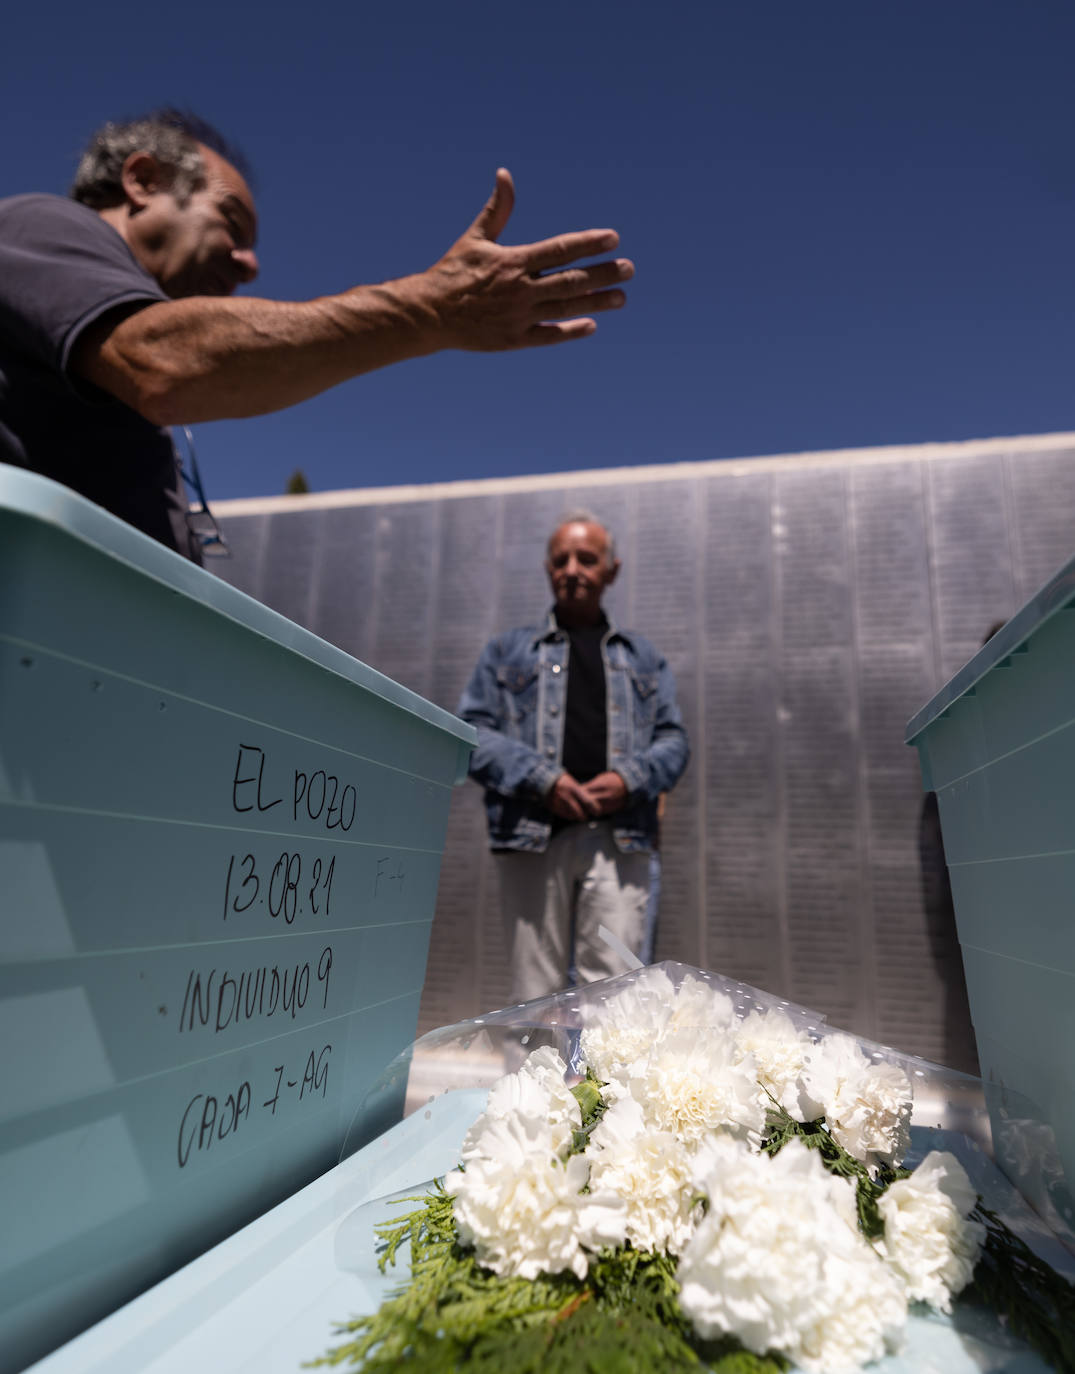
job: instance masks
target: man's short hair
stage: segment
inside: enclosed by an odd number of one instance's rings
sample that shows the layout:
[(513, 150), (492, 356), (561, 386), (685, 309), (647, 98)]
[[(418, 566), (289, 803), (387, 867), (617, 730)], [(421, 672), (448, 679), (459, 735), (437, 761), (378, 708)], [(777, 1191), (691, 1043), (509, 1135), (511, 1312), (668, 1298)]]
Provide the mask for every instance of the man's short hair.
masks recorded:
[(560, 518), (549, 536), (546, 548), (547, 558), (551, 550), (552, 541), (558, 531), (566, 525), (574, 523), (594, 524), (605, 532), (607, 540), (606, 559), (607, 566), (611, 567), (616, 561), (615, 539), (612, 532), (605, 522), (586, 507), (568, 508)]
[(122, 170), (125, 161), (134, 152), (150, 153), (171, 175), (170, 189), (181, 204), (185, 204), (191, 194), (207, 184), (206, 170), (198, 145), (209, 147), (234, 166), (250, 182), (251, 176), (245, 157), (210, 124), (191, 112), (166, 107), (134, 119), (121, 122), (108, 122), (95, 132), (80, 160), (70, 193), (73, 199), (97, 210), (123, 204)]

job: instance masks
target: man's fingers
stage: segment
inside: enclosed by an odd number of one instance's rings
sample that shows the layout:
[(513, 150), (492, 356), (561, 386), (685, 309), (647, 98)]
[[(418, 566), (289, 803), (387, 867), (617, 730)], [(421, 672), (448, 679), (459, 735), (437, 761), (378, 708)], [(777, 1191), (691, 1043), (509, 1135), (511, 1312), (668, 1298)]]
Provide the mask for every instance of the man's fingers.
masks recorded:
[(586, 337), (594, 333), (597, 327), (596, 321), (588, 318), (582, 318), (554, 324), (538, 324), (530, 327), (520, 341), (520, 346), (542, 346), (558, 344)]
[(572, 790), (572, 800), (576, 802), (583, 812), (592, 812), (596, 805), (595, 799), (589, 793), (585, 785), (576, 785)]
[(581, 786), (590, 802), (595, 808), (595, 814), (607, 815), (619, 809), (626, 796), (626, 787), (619, 775), (611, 771), (598, 775)]
[(584, 268), (571, 269), (560, 272), (553, 272), (535, 279), (534, 293), (538, 300), (565, 300), (574, 297), (587, 296), (594, 292), (631, 280), (634, 275), (634, 265), (629, 259), (614, 259)]
[(581, 309), (594, 312), (612, 310), (622, 308), (626, 303), (626, 296), (621, 290), (592, 293), (571, 299), (559, 300), (549, 300), (537, 303), (531, 312), (542, 321), (554, 321), (571, 317)]
[(441, 346), (487, 351), (549, 345), (585, 338), (596, 330), (593, 314), (623, 307), (626, 298), (619, 286), (634, 277), (634, 266), (627, 258), (613, 258), (581, 267), (571, 266), (576, 259), (605, 253), (619, 245), (616, 231), (604, 229), (565, 234), (532, 245), (505, 246), (495, 242), (507, 224), (515, 200), (511, 173), (500, 168), (493, 194), (466, 234), (428, 271), (439, 299)]
[(590, 815), (600, 814), (600, 804), (590, 793), (586, 785), (565, 777), (560, 783), (557, 789), (567, 804), (575, 809), (578, 813), (572, 818), (580, 820), (586, 819)]
[(586, 813), (577, 799), (573, 796), (558, 796), (553, 807), (554, 812), (564, 818), (576, 821), (586, 820)]
[(475, 220), (469, 231), (491, 241), (496, 241), (504, 229), (510, 217), (514, 204), (514, 187), (511, 173), (505, 168), (498, 168), (496, 175), (495, 187), (489, 199)]
[(562, 234), (547, 240), (521, 247), (517, 250), (523, 257), (527, 270), (536, 273), (563, 266), (582, 258), (599, 255), (613, 250), (619, 245), (619, 237), (615, 230), (603, 229)]
[(564, 773), (557, 779), (550, 802), (550, 810), (561, 817), (575, 821), (584, 821), (588, 816), (588, 802), (583, 789), (570, 775)]

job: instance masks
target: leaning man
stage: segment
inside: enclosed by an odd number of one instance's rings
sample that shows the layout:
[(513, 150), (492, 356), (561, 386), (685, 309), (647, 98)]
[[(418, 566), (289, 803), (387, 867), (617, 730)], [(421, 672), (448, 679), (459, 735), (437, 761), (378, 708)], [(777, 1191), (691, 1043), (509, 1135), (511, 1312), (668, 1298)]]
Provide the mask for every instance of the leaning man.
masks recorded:
[(271, 413), (378, 368), (448, 349), (489, 352), (582, 340), (596, 329), (593, 312), (621, 308), (633, 265), (619, 258), (580, 267), (568, 265), (617, 246), (612, 230), (586, 230), (522, 246), (499, 243), (515, 202), (510, 172), (499, 168), (492, 195), (473, 223), (430, 268), (392, 281), (356, 286), (306, 302), (232, 295), (257, 277), (257, 212), (241, 156), (206, 122), (183, 112), (161, 109), (141, 119), (102, 126), (81, 159), (70, 199), (36, 193), (0, 199), (0, 462), (30, 469), (72, 488), (168, 547), (196, 561), (215, 534), (190, 510), (169, 427)]
[(599, 933), (602, 926), (636, 955), (643, 942), (649, 882), (649, 854), (656, 837), (658, 796), (672, 788), (685, 769), (689, 751), (671, 673), (663, 657), (643, 636), (611, 625), (602, 608), (602, 596), (620, 571), (611, 534), (592, 514), (582, 511), (569, 514), (549, 538), (546, 565), (555, 603), (544, 623), (508, 630), (487, 643), (461, 701), (458, 714), (477, 728), (479, 741), (470, 766), (471, 776), (484, 786), (491, 847), (497, 858), (515, 1001), (527, 1001), (565, 987), (572, 969), (580, 983), (624, 972), (624, 955)]

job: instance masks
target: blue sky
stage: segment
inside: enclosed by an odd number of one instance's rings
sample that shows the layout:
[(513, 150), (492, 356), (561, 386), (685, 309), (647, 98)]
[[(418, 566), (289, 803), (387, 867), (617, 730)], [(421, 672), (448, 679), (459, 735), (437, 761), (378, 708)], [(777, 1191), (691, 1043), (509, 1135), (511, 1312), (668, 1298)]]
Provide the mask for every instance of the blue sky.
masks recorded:
[(897, 3), (578, 3), (555, 11), (509, 3), (232, 5), (195, 0), (168, 13), (122, 1), (98, 7), (19, 5), (5, 20), (5, 76), (0, 88), (0, 194), (66, 188), (82, 141), (97, 123), (166, 102), (193, 106), (243, 146), (257, 173), (262, 274), (253, 291), (273, 298), (306, 298), (416, 270), (437, 258), (481, 208), (499, 163), (514, 171), (518, 204), (504, 241), (524, 242), (566, 229), (614, 226), (638, 271), (625, 311), (603, 317), (595, 337), (561, 348), (499, 356), (445, 354), (365, 376), (286, 413), (197, 427), (198, 454), (211, 498), (277, 493), (297, 466), (316, 489), (514, 475), (610, 466), (1075, 429), (1075, 117), (1075, 5), (1037, 0), (902, 0)]

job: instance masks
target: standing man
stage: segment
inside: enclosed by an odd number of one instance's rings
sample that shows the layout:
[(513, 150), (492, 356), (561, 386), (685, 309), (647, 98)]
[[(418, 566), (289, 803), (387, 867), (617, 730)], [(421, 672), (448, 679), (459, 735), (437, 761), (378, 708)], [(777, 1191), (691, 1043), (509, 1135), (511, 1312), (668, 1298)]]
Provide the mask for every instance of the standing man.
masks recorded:
[(509, 630), (488, 642), (461, 700), (459, 714), (478, 729), (479, 743), (470, 763), (470, 775), (484, 786), (491, 847), (498, 862), (503, 912), (511, 959), (513, 1001), (526, 1001), (565, 987), (571, 966), (582, 983), (624, 972), (624, 960), (598, 933), (603, 924), (636, 954), (642, 948), (649, 883), (649, 856), (656, 834), (658, 797), (672, 788), (686, 767), (689, 746), (675, 698), (674, 679), (664, 659), (644, 637), (612, 626), (602, 610), (602, 596), (620, 570), (610, 532), (587, 511), (569, 514), (550, 536), (545, 564), (555, 603), (545, 623)]
[(0, 200), (0, 461), (26, 467), (61, 481), (168, 546), (200, 562), (200, 536), (192, 526), (168, 426), (262, 414), (284, 408), (373, 369), (445, 349), (504, 350), (581, 339), (597, 328), (590, 314), (625, 304), (620, 285), (634, 274), (629, 260), (613, 259), (584, 267), (569, 265), (617, 247), (614, 230), (589, 230), (514, 248), (498, 243), (513, 208), (511, 174), (500, 168), (492, 196), (471, 226), (434, 266), (410, 276), (300, 303), (230, 296), (258, 273), (256, 210), (241, 158), (210, 126), (193, 116), (165, 110), (97, 131), (79, 165), (70, 199), (33, 193)]

